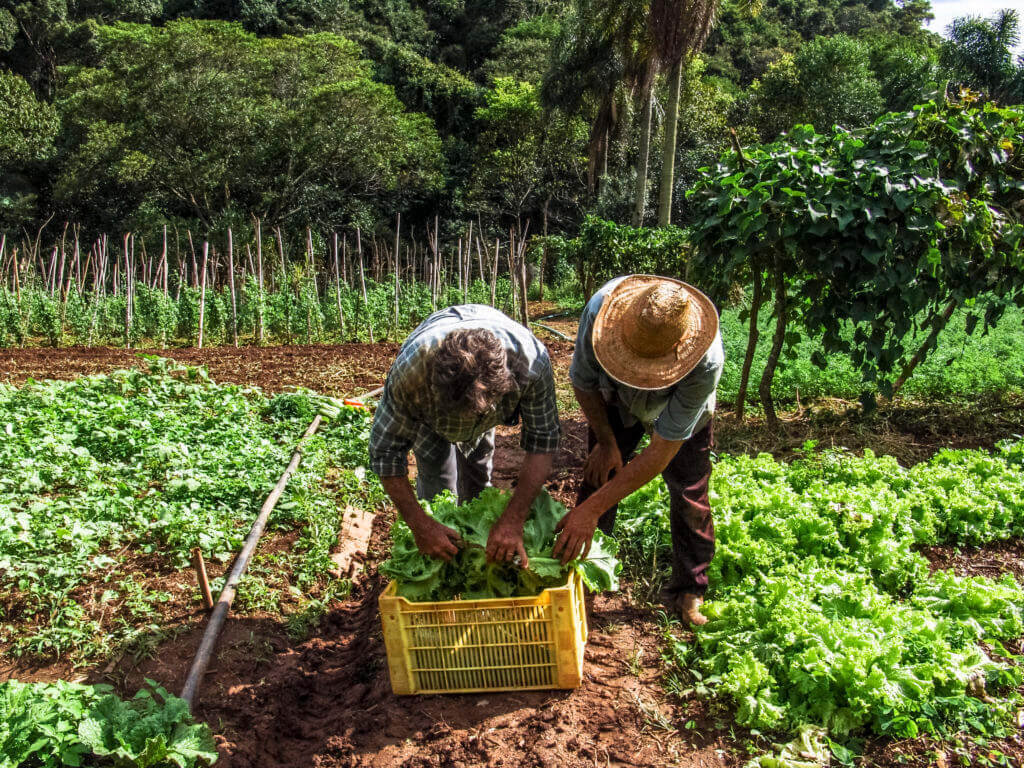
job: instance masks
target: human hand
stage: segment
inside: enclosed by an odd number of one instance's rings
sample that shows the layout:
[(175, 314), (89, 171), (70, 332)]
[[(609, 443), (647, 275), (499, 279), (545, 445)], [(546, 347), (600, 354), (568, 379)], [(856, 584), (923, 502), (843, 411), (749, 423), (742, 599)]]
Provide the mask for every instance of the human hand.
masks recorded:
[(520, 567), (526, 568), (529, 562), (525, 549), (523, 539), (523, 526), (501, 518), (492, 527), (489, 534), (486, 550), (488, 561), (495, 563), (513, 562), (517, 556)]
[(422, 521), (410, 527), (416, 544), (421, 553), (427, 556), (436, 558), (449, 562), (459, 550), (462, 540), (458, 532), (428, 517), (424, 517)]
[(618, 447), (614, 442), (609, 443), (597, 442), (589, 454), (584, 467), (584, 478), (589, 485), (594, 488), (599, 488), (607, 483), (612, 474), (622, 468), (623, 464), (621, 454)]
[(600, 515), (600, 510), (596, 513), (592, 512), (585, 501), (566, 514), (559, 522), (556, 527), (556, 531), (560, 533), (553, 549), (553, 556), (559, 559), (563, 566), (578, 557), (586, 558), (590, 549)]

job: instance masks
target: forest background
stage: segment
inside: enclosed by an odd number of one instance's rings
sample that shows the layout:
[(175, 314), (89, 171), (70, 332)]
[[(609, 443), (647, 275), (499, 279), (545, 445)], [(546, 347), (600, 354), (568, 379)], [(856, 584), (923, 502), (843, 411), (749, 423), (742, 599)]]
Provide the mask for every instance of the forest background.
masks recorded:
[(499, 2), (495, 0), (0, 0), (0, 230), (18, 237), (69, 221), (82, 228), (83, 238), (131, 231), (154, 242), (165, 225), (209, 235), (251, 226), (253, 217), (302, 241), (306, 229), (391, 233), (398, 212), (414, 237), (438, 220), (451, 237), (471, 221), (491, 232), (576, 233), (587, 213), (621, 223), (687, 225), (692, 217), (684, 194), (736, 137), (743, 144), (771, 141), (798, 123), (854, 129), (964, 84), (1011, 105), (1024, 100), (1024, 74), (1012, 51), (1020, 38), (1016, 13), (956, 21), (948, 41), (923, 26), (932, 17), (928, 0), (735, 0), (693, 4), (689, 18), (699, 28), (704, 11), (717, 17), (706, 40), (658, 39), (673, 34), (656, 24), (657, 3), (599, 0)]

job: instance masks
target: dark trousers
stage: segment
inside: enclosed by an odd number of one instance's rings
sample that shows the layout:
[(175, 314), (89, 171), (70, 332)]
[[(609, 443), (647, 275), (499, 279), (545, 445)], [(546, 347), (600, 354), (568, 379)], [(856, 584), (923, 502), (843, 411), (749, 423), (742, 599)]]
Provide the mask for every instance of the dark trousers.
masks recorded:
[[(672, 597), (685, 593), (704, 594), (708, 586), (707, 570), (715, 552), (714, 526), (708, 494), (709, 482), (712, 469), (713, 421), (683, 444), (662, 474), (669, 491), (671, 536), (673, 548), (672, 578), (665, 590)], [(645, 430), (641, 423), (624, 427), (619, 408), (608, 404), (606, 411), (624, 464), (632, 458)], [(607, 535), (613, 532), (617, 506), (606, 511), (599, 520), (598, 526)], [(598, 490), (584, 480), (576, 503), (581, 502)], [(596, 443), (594, 432), (588, 429), (588, 449), (592, 450)]]

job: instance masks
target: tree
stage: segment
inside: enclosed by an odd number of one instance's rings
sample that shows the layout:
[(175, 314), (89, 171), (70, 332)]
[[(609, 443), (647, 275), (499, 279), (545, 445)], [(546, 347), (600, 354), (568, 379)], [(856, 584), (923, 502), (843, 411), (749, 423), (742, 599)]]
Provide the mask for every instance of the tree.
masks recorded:
[(600, 179), (607, 175), (613, 141), (622, 128), (622, 118), (628, 103), (628, 94), (623, 94), (623, 86), (632, 91), (646, 64), (646, 54), (634, 45), (645, 36), (646, 13), (643, 4), (624, 0), (581, 0), (571, 6), (554, 47), (551, 64), (544, 78), (541, 92), (544, 106), (569, 114), (584, 112), (592, 116), (588, 148), (587, 192), (592, 196), (598, 192)]
[(586, 129), (581, 119), (558, 114), (546, 113), (541, 104), (537, 86), (508, 78), (497, 78), (485, 98), (486, 104), (477, 110), (476, 117), (481, 129), (470, 197), (474, 202), (486, 202), (496, 212), (513, 218), (521, 232), (524, 215), (537, 212), (546, 217), (552, 203), (571, 206), (582, 186)]
[(843, 34), (832, 37), (818, 38), (804, 45), (792, 56), (787, 55), (771, 66), (763, 77), (752, 85), (750, 118), (766, 140), (771, 140), (799, 123), (809, 123), (821, 129), (827, 129), (836, 124), (851, 128), (863, 126), (875, 119), (883, 110), (881, 86), (871, 69), (868, 46)]
[(83, 187), (125, 190), (131, 199), (119, 199), (112, 207), (124, 210), (146, 207), (196, 218), (208, 227), (231, 210), (242, 216), (255, 213), (268, 225), (290, 221), (337, 223), (360, 206), (387, 198), (390, 206), (437, 187), (440, 182), (440, 142), (428, 118), (405, 112), (390, 87), (374, 82), (354, 43), (328, 33), (276, 39), (257, 38), (233, 23), (182, 21), (159, 27), (127, 25), (99, 28), (100, 67), (73, 70), (62, 105), (73, 145), (55, 195), (82, 215), (103, 220), (109, 200), (103, 195), (85, 201), (77, 191)]
[(28, 84), (21, 76), (0, 71), (0, 221), (7, 225), (22, 225), (33, 214), (37, 195), (35, 183), (27, 172), (35, 164), (48, 159), (54, 153), (54, 142), (59, 126), (59, 120), (53, 106), (36, 98)]
[(929, 99), (940, 90), (942, 78), (938, 62), (938, 48), (931, 40), (888, 34), (873, 38), (868, 42), (870, 67), (880, 86), (880, 94), (886, 111), (904, 111)]
[(1017, 11), (1006, 8), (989, 19), (972, 16), (957, 18), (949, 28), (949, 39), (941, 49), (941, 62), (959, 84), (982, 92), (992, 99), (1005, 104), (1021, 103), (1024, 99), (1024, 57), (1019, 57), (1015, 64), (1012, 51), (1020, 40), (1020, 19)]
[(669, 97), (666, 108), (658, 216), (658, 226), (668, 226), (671, 222), (671, 214), (674, 186), (674, 171), (680, 96), (683, 70), (691, 55), (698, 51), (708, 36), (715, 17), (718, 0), (652, 0), (650, 7), (649, 27), (654, 44), (654, 52), (661, 67), (668, 70)]
[[(1017, 204), (1024, 177), (1022, 163), (1024, 110), (974, 106), (971, 102), (929, 103), (906, 113), (889, 114), (857, 132), (839, 129), (825, 136), (801, 125), (775, 143), (726, 156), (690, 196), (697, 213), (693, 230), (697, 267), (719, 293), (735, 281), (752, 279), (774, 291), (776, 323), (769, 359), (760, 384), (760, 396), (770, 424), (777, 421), (771, 399), (771, 382), (784, 345), (799, 339), (792, 325), (799, 320), (810, 333), (821, 334), (824, 351), (848, 353), (865, 380), (886, 395), (895, 392), (934, 346), (936, 338), (958, 306), (971, 305), (968, 333), (995, 323), (1010, 300), (1024, 306), (1024, 213)], [(929, 332), (915, 350), (907, 346), (918, 328)], [(814, 361), (823, 367), (827, 360), (819, 353)]]
[(0, 0), (0, 26), (7, 28), (4, 58), (13, 71), (26, 77), (37, 93), (48, 99), (53, 97), (59, 61), (58, 42), (72, 28), (66, 0)]
[(6, 165), (45, 159), (53, 153), (53, 142), (59, 127), (59, 121), (55, 110), (50, 104), (37, 100), (27, 82), (20, 76), (0, 71), (0, 164)]

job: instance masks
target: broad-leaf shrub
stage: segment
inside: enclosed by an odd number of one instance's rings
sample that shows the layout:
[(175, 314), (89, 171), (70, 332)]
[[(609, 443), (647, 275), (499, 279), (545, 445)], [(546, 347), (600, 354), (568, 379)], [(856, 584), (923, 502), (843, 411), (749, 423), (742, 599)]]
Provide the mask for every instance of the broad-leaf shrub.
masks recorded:
[(130, 701), (123, 701), (106, 685), (87, 686), (62, 682), (29, 684), (12, 681), (0, 682), (0, 764), (2, 768), (79, 766), (107, 764), (143, 768), (166, 766), (181, 768), (213, 764), (217, 758), (216, 746), (208, 726), (194, 723), (186, 702), (173, 696), (151, 680), (146, 680), (152, 690), (142, 689)]

